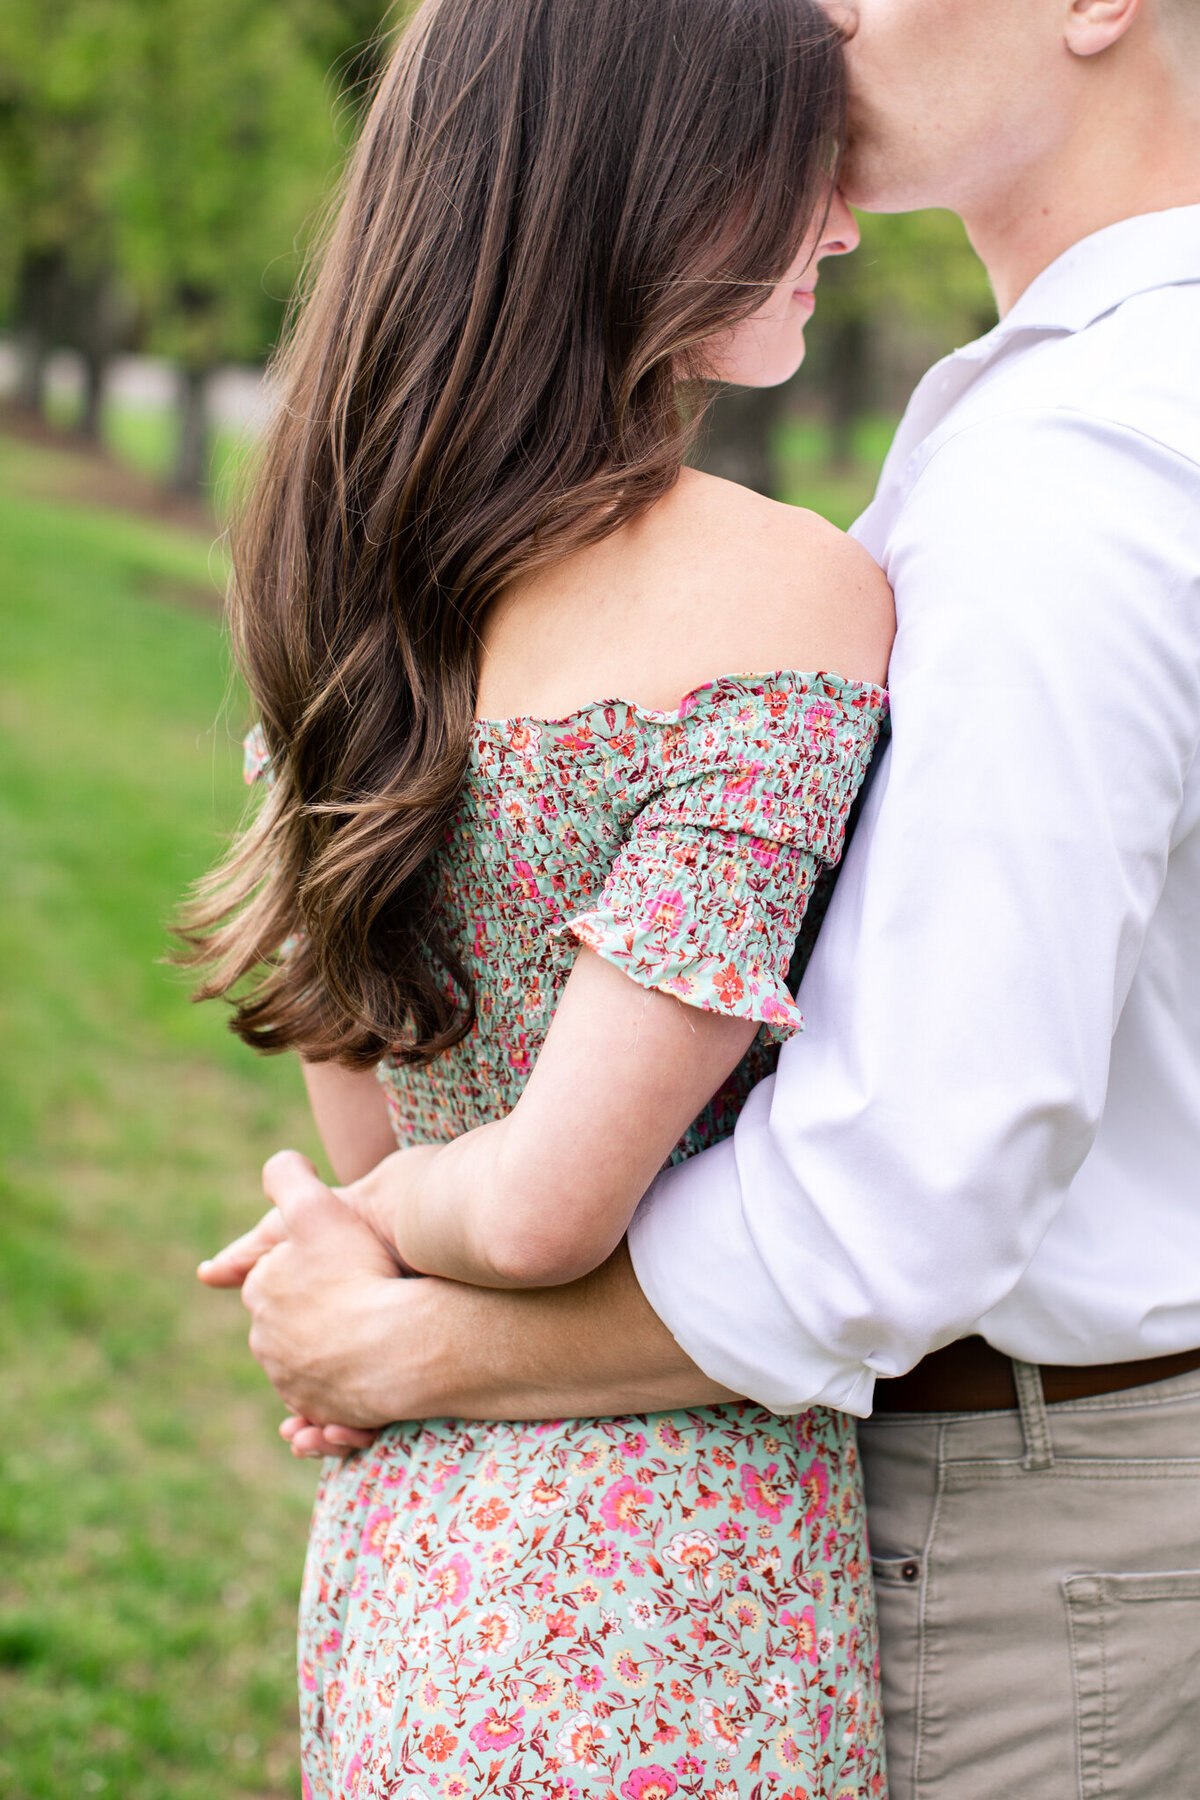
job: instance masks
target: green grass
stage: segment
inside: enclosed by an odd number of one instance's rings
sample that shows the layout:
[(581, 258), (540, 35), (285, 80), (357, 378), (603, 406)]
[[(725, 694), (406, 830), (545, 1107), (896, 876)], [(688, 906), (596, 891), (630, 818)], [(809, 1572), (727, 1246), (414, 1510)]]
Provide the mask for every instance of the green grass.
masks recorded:
[(257, 1167), (281, 1143), (315, 1148), (294, 1067), (253, 1058), (226, 1031), (218, 1008), (191, 1008), (179, 977), (163, 967), (164, 922), (183, 888), (212, 858), (242, 804), (208, 542), (137, 518), (39, 499), (67, 461), (0, 438), (0, 1187), (0, 1791), (9, 1799), (219, 1800), (296, 1794), (292, 1632), (313, 1471), (290, 1460), (273, 1433), (280, 1409), (246, 1350), (238, 1299), (204, 1291), (191, 1274), (196, 1260), (257, 1214)]

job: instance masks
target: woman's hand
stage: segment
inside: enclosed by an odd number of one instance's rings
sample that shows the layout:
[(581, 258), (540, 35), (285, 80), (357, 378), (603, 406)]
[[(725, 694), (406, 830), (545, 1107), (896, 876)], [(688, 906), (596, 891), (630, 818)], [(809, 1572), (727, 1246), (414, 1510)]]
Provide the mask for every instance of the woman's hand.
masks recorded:
[(379, 1433), (375, 1430), (362, 1430), (334, 1423), (321, 1426), (297, 1414), (290, 1414), (279, 1426), (279, 1435), (289, 1444), (293, 1456), (300, 1458), (344, 1457), (357, 1450), (370, 1448)]
[(284, 1241), (287, 1234), (282, 1214), (273, 1206), (256, 1225), (198, 1266), (197, 1273), (199, 1279), (214, 1288), (237, 1288), (242, 1286), (246, 1277), (262, 1256)]

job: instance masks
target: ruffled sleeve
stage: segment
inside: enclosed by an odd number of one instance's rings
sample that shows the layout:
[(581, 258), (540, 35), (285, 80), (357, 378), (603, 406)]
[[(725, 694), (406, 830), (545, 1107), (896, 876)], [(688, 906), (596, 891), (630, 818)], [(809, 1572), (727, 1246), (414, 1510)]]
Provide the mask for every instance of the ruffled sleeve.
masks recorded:
[(866, 774), (887, 704), (884, 691), (834, 677), (781, 675), (724, 682), (701, 705), (684, 702), (677, 720), (664, 725), (661, 739), (662, 783), (636, 816), (596, 901), (556, 929), (613, 963), (644, 987), (665, 990), (697, 1008), (761, 1022), (779, 1040), (803, 1028), (803, 1020), (785, 978), (816, 877), (840, 858), (850, 808)]

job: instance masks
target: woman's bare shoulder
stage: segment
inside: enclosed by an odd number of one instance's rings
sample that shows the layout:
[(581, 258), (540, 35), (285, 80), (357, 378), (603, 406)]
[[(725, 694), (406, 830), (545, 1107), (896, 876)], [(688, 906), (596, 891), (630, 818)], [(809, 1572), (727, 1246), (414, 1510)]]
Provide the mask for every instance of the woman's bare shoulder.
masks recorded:
[(649, 707), (670, 707), (695, 688), (723, 675), (788, 670), (836, 672), (853, 681), (883, 682), (894, 628), (891, 592), (882, 573), (862, 547), (814, 513), (782, 504), (713, 476), (686, 469), (667, 497), (602, 541), (543, 568), (514, 586), (493, 609), (485, 624), (478, 702), (486, 716), (560, 717), (596, 698), (627, 697)]
[(895, 627), (892, 592), (881, 570), (862, 546), (816, 513), (772, 500), (729, 481), (689, 470), (680, 484), (674, 519), (664, 518), (663, 527), (676, 537), (692, 577), (690, 585), (696, 631), (713, 633), (713, 655), (729, 657), (740, 644), (743, 668), (824, 668), (857, 680), (883, 682)]

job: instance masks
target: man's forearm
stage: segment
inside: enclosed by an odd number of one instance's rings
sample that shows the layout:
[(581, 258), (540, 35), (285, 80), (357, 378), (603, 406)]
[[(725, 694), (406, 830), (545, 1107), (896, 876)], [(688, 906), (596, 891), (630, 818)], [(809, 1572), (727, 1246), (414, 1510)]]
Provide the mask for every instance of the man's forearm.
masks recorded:
[(702, 1373), (678, 1345), (644, 1298), (623, 1244), (603, 1266), (570, 1286), (534, 1291), (494, 1291), (436, 1281), (400, 1282), (385, 1298), (393, 1317), (376, 1322), (383, 1341), (373, 1410), (386, 1419), (445, 1416), (475, 1419), (538, 1419), (640, 1413), (723, 1402), (736, 1397)]

